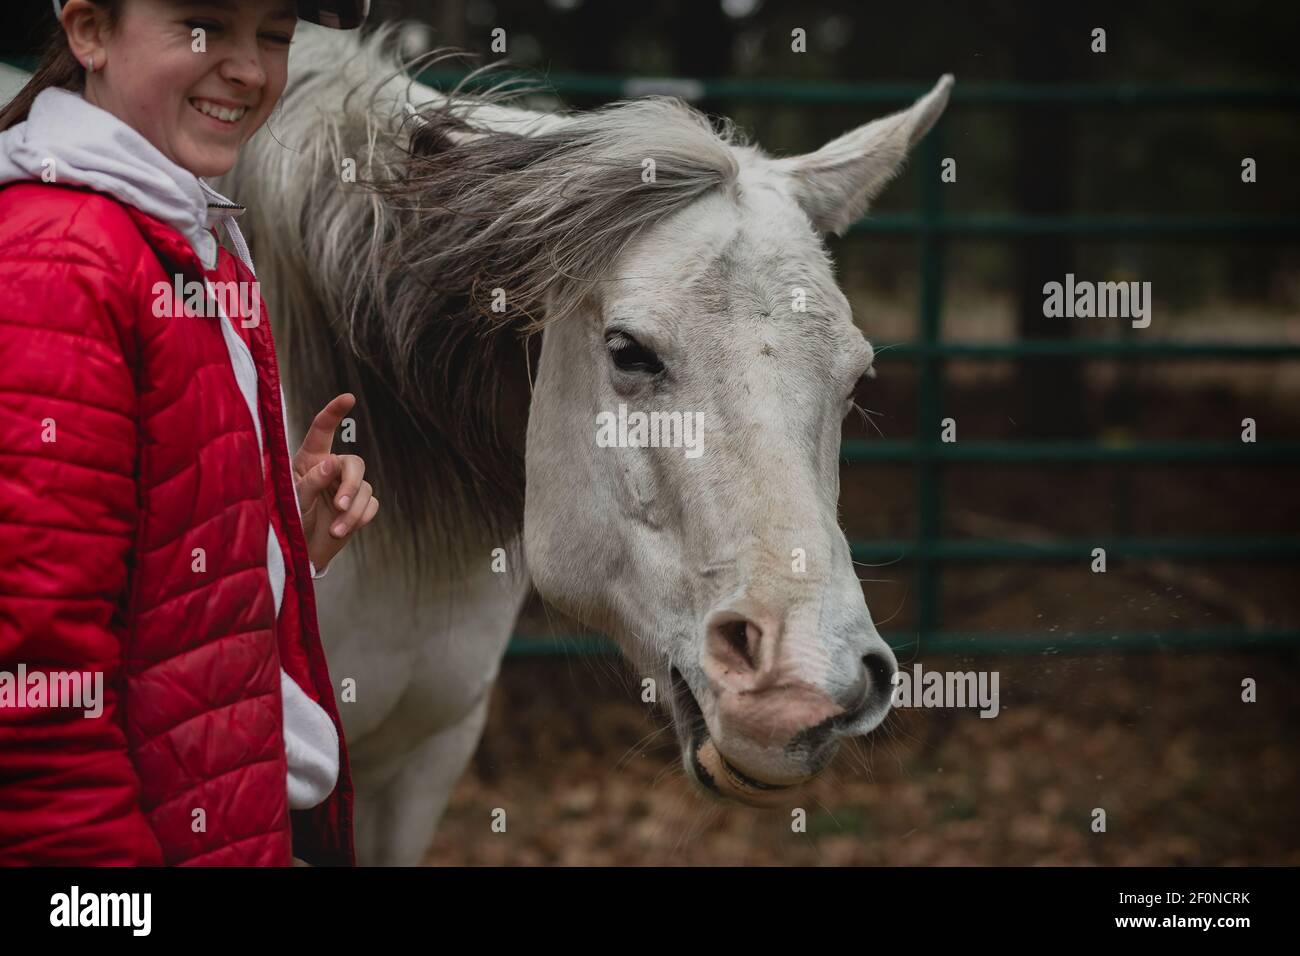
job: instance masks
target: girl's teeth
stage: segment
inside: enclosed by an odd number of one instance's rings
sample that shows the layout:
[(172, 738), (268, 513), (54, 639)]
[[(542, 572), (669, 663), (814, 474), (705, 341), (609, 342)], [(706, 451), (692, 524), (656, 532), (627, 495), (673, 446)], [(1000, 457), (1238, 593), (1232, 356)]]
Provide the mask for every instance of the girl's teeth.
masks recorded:
[(234, 109), (228, 109), (206, 101), (193, 100), (195, 107), (201, 112), (219, 119), (225, 122), (234, 122), (242, 118), (248, 108), (242, 107)]

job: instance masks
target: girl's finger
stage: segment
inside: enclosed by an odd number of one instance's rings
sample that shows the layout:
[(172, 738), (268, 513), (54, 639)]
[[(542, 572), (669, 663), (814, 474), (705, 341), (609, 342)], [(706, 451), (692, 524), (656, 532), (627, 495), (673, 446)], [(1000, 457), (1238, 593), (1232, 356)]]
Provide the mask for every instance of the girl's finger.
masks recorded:
[(324, 454), (330, 452), (335, 432), (343, 419), (355, 404), (355, 398), (350, 392), (334, 397), (315, 417), (302, 443), (301, 450), (312, 454)]
[(362, 480), (365, 472), (365, 464), (363, 459), (354, 455), (339, 456), (342, 468), (339, 488), (334, 500), (335, 507), (340, 511), (348, 512), (353, 503), (352, 499), (357, 493), (362, 484)]
[(360, 486), (352, 497), (352, 502), (347, 512), (337, 518), (331, 528), (331, 534), (341, 539), (357, 527), (367, 508), (373, 499), (373, 489), (369, 482), (362, 481)]
[(330, 487), (332, 483), (338, 479), (339, 469), (338, 456), (331, 455), (318, 463), (304, 475), (297, 487), (298, 495), (305, 508), (310, 501), (311, 496), (323, 492)]
[(379, 507), (379, 499), (372, 497), (360, 522), (360, 526), (368, 525), (374, 519)]

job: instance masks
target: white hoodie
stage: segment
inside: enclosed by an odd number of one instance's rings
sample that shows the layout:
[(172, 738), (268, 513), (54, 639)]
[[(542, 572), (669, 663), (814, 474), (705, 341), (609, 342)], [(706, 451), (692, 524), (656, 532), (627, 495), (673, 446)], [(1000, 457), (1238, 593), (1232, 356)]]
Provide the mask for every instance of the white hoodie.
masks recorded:
[[(234, 220), (244, 209), (226, 199), (194, 175), (171, 161), (132, 127), (74, 93), (52, 87), (36, 96), (26, 121), (0, 133), (0, 185), (18, 181), (41, 180), (52, 169), (57, 183), (87, 187), (111, 196), (175, 228), (188, 241), (206, 270), (216, 267), (219, 244), (210, 229), (222, 224), (239, 258), (256, 275), (247, 245)], [(307, 809), (320, 803), (334, 790), (339, 768), (339, 740), (332, 719), (280, 668), (290, 808)], [(223, 313), (222, 330), (237, 382), (249, 409), (261, 449), (263, 428), (258, 411), (256, 370), (249, 349)], [(267, 564), (278, 618), (285, 584), (285, 559), (272, 528), (268, 525)]]

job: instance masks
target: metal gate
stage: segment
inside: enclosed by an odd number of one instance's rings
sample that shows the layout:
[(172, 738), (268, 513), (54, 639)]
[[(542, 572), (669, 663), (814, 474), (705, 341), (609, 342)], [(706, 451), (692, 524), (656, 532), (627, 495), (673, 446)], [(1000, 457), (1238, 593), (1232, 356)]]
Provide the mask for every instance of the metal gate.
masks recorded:
[[(1182, 649), (1260, 647), (1300, 648), (1300, 629), (1265, 631), (1087, 632), (1057, 633), (955, 632), (942, 629), (940, 606), (943, 566), (958, 561), (1089, 562), (1094, 548), (1104, 548), (1108, 557), (1296, 561), (1300, 558), (1300, 537), (1057, 540), (1047, 543), (942, 538), (943, 466), (949, 462), (1030, 463), (1090, 462), (1123, 463), (1161, 462), (1278, 464), (1300, 463), (1300, 443), (1185, 442), (1157, 441), (1004, 442), (998, 441), (944, 443), (939, 440), (945, 365), (948, 360), (998, 360), (1046, 357), (1106, 358), (1127, 361), (1167, 361), (1206, 359), (1294, 361), (1300, 359), (1300, 345), (1063, 340), (981, 344), (944, 342), (942, 324), (945, 244), (965, 238), (1008, 239), (1048, 234), (1088, 237), (1204, 239), (1241, 236), (1268, 242), (1300, 239), (1300, 218), (946, 216), (942, 187), (936, 175), (920, 175), (917, 212), (875, 216), (854, 224), (851, 234), (916, 236), (920, 255), (920, 335), (914, 342), (877, 344), (877, 362), (908, 361), (918, 363), (916, 440), (845, 441), (842, 458), (851, 465), (873, 462), (909, 462), (914, 465), (918, 492), (917, 535), (908, 540), (850, 542), (855, 561), (907, 559), (915, 566), (917, 613), (913, 633), (890, 640), (895, 649), (972, 653), (1141, 651), (1165, 647)], [(743, 101), (812, 104), (902, 105), (929, 91), (927, 87), (771, 83), (747, 80), (698, 80), (551, 76), (547, 83), (560, 94), (613, 98), (659, 93), (710, 104)], [(949, 108), (1053, 104), (1072, 109), (1202, 108), (1295, 109), (1300, 103), (1300, 89), (1248, 90), (1122, 86), (1096, 87), (993, 85), (969, 88), (957, 86)], [(511, 655), (605, 652), (613, 649), (604, 639), (585, 636), (520, 637), (511, 643)], [(946, 113), (921, 143), (916, 161), (925, 170), (940, 169)]]

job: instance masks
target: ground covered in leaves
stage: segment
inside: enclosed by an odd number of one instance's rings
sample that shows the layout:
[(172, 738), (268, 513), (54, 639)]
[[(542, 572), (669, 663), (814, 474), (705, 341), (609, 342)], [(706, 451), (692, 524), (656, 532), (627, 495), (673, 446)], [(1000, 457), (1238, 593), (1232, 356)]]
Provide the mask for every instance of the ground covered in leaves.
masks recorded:
[[(1300, 724), (1300, 665), (1285, 654), (1156, 653), (1066, 658), (1054, 655), (926, 659), (926, 668), (999, 670), (1002, 713), (983, 720), (974, 711), (896, 710), (885, 727), (843, 752), (829, 770), (786, 808), (769, 812), (714, 804), (695, 792), (684, 776), (665, 717), (640, 702), (622, 662), (612, 658), (512, 659), (506, 662), (480, 751), (456, 790), (426, 861), (431, 864), (720, 865), (1300, 864), (1300, 781), (1294, 732)], [(1258, 681), (1259, 702), (1242, 703), (1240, 682), (1249, 675)], [(792, 810), (806, 809), (807, 832), (792, 832)], [(1106, 810), (1106, 833), (1092, 832), (1093, 809)], [(492, 832), (495, 808), (506, 810), (506, 833)]]

